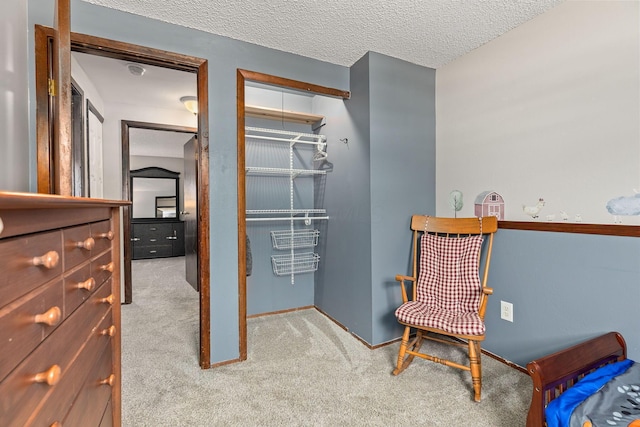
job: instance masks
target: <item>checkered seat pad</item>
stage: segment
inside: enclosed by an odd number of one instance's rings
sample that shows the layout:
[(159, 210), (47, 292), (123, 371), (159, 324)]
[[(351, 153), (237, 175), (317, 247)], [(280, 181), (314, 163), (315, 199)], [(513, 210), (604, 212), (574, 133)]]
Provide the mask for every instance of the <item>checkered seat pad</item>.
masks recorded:
[(421, 238), (420, 268), (417, 286), (417, 299), (403, 304), (396, 310), (395, 314), (399, 321), (405, 324), (439, 329), (453, 334), (470, 335), (484, 335), (485, 325), (478, 312), (482, 292), (479, 274), (479, 255), (482, 245), (482, 235), (457, 238), (430, 235), (425, 233)]

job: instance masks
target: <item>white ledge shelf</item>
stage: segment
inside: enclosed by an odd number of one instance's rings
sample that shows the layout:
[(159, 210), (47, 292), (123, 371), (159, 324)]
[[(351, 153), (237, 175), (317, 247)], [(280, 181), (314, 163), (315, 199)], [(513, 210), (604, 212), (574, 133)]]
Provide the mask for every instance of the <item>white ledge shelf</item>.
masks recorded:
[(251, 105), (245, 105), (245, 115), (251, 117), (291, 122), (296, 123), (313, 124), (324, 119), (324, 116), (320, 115), (299, 112)]

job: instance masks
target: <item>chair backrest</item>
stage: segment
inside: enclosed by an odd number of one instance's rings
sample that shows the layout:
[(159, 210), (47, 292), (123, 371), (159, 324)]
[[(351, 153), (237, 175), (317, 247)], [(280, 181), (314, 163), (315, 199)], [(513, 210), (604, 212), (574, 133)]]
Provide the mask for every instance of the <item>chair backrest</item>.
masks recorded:
[[(413, 299), (433, 305), (445, 310), (457, 312), (478, 312), (483, 319), (486, 308), (486, 296), (483, 291), (487, 284), (494, 234), (497, 230), (497, 218), (493, 216), (477, 218), (449, 218), (414, 215), (411, 222), (413, 233), (413, 276), (417, 278), (417, 284), (414, 288)], [(483, 272), (479, 272), (482, 265)], [(483, 243), (486, 247), (483, 251)]]

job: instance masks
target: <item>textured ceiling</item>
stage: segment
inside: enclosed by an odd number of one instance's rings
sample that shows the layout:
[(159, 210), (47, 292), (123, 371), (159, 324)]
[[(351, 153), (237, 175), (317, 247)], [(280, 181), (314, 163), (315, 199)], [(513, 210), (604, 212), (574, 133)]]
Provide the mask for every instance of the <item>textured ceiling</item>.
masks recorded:
[(88, 2), (224, 36), (349, 67), (368, 51), (373, 51), (428, 67), (437, 68), (501, 35), (565, 0), (321, 0), (83, 0)]

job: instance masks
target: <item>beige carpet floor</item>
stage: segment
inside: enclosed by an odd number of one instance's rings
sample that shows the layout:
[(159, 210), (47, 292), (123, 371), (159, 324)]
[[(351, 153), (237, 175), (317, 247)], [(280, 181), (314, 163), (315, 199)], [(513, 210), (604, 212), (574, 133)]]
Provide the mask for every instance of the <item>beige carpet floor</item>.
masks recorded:
[[(511, 427), (524, 426), (531, 393), (531, 383), (528, 376), (488, 357), (483, 357), (483, 398), (481, 403), (473, 403), (470, 378), (467, 373), (418, 359), (398, 377), (391, 375), (399, 344), (395, 343), (376, 350), (369, 349), (318, 311), (311, 309), (250, 319), (248, 323), (248, 361), (202, 371), (198, 365), (198, 296), (184, 280), (184, 258), (160, 260), (133, 261), (133, 303), (122, 307), (123, 376), (122, 385), (124, 426), (437, 426)], [(440, 355), (462, 360), (462, 349), (446, 347)]]

